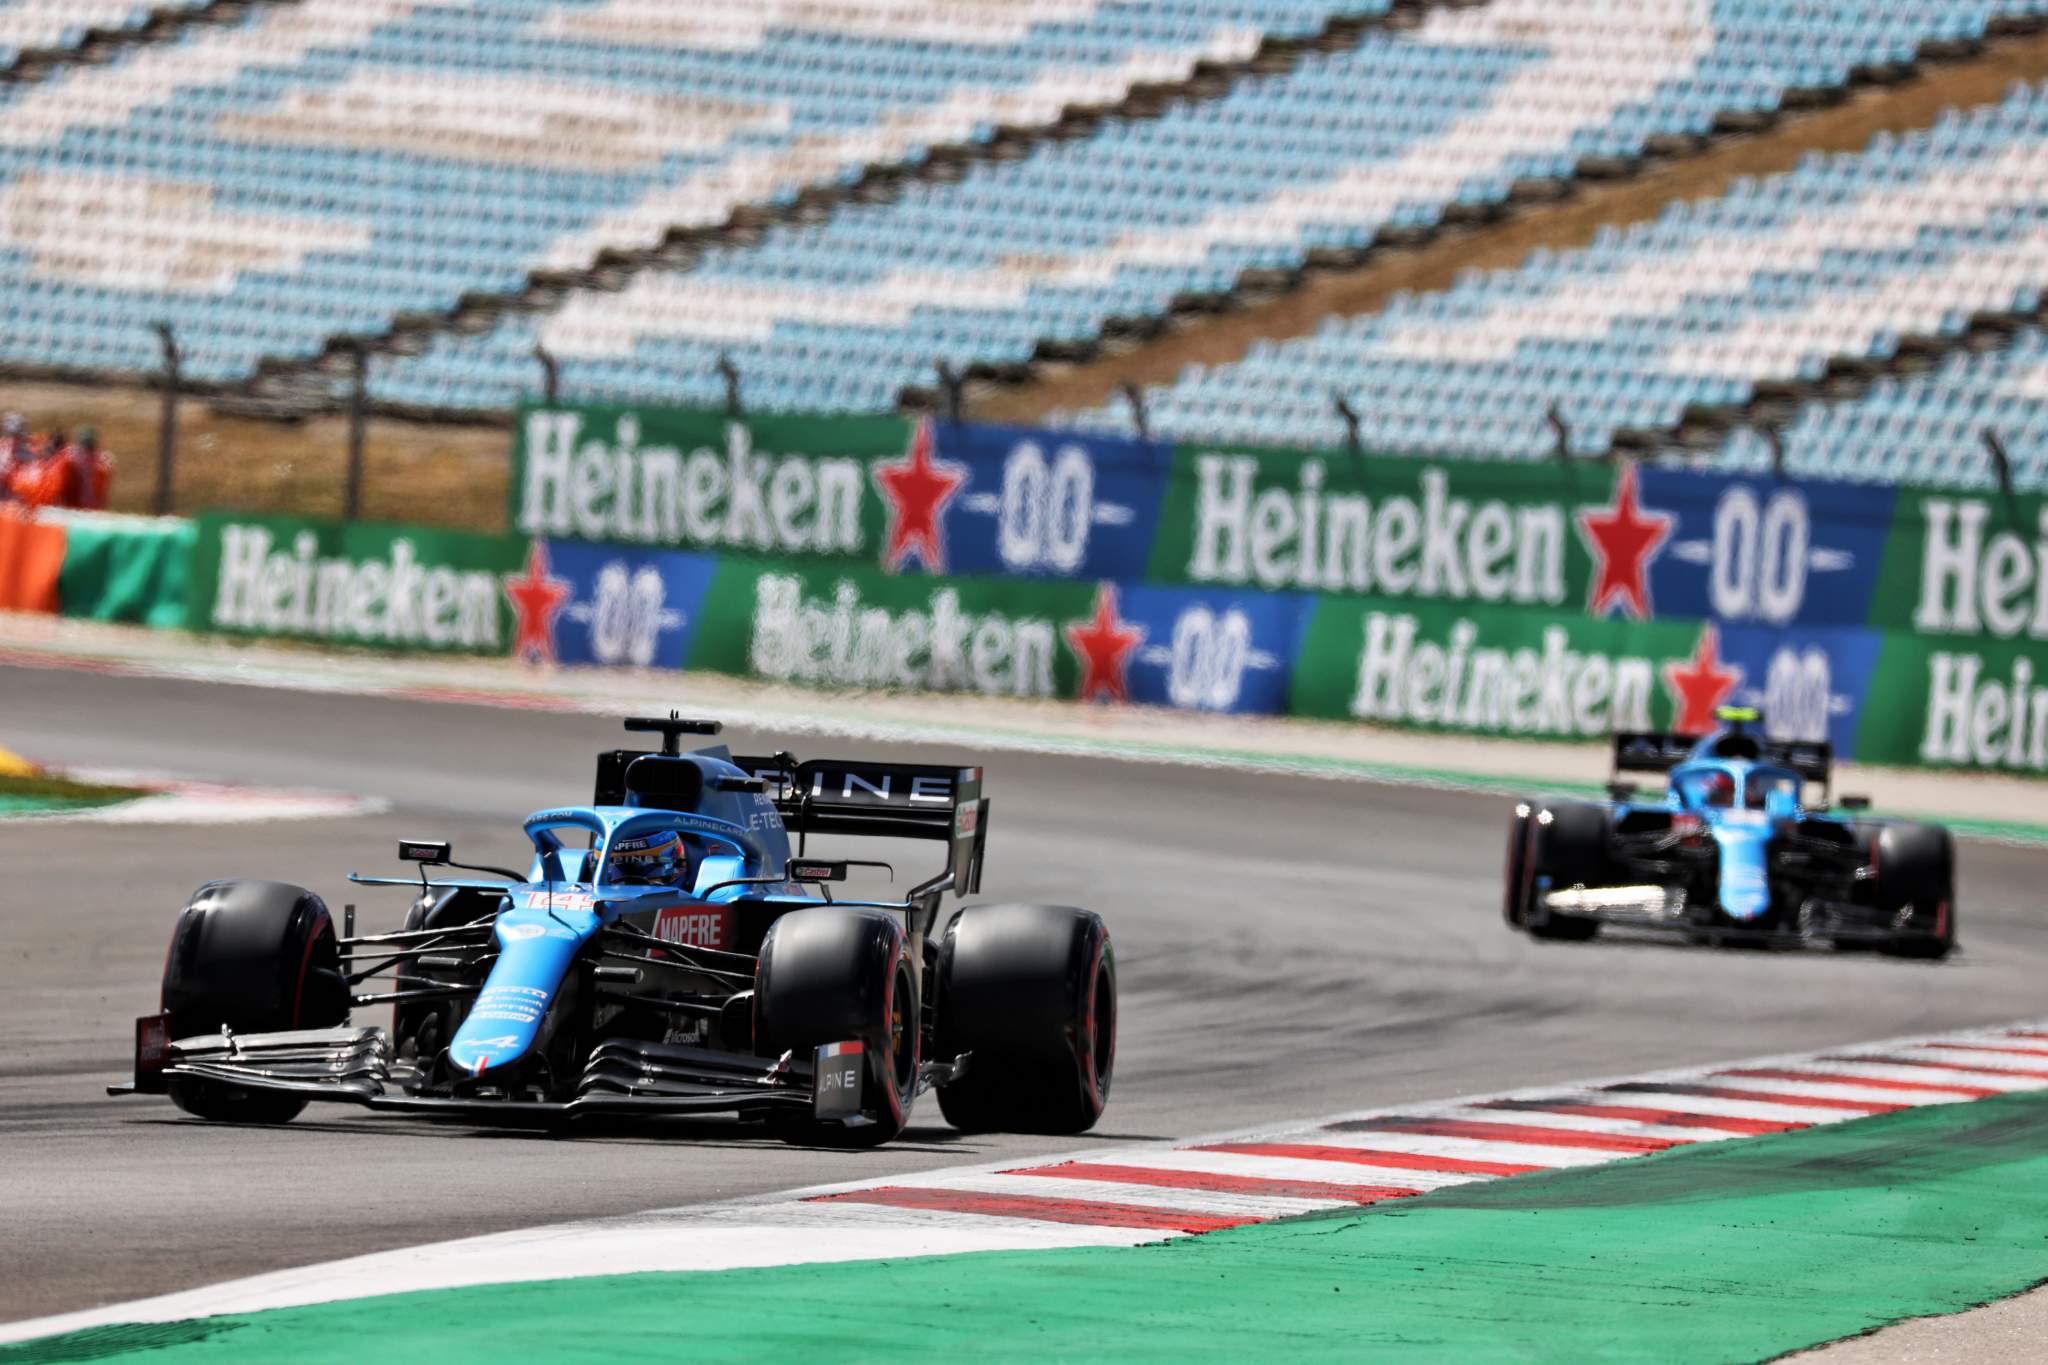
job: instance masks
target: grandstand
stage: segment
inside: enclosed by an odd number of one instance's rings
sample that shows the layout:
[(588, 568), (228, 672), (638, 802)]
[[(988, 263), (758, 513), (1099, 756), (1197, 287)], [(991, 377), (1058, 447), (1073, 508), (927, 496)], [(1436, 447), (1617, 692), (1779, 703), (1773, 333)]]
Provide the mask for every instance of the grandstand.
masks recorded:
[(2048, 490), (2048, 333), (2028, 325), (2008, 345), (1986, 353), (1964, 352), (1947, 357), (1933, 373), (1908, 377), (1882, 376), (1857, 400), (1806, 404), (1781, 434), (1779, 452), (1754, 426), (1737, 429), (1715, 461), (1733, 468), (1766, 468), (1781, 455), (1786, 471), (1798, 475), (1892, 483), (1914, 482), (1989, 487), (1996, 482), (1996, 465), (1985, 457), (1985, 432), (1993, 433), (2008, 450), (2014, 486)]
[[(1723, 199), (1674, 206), (1657, 222), (1558, 257), (1543, 252), (1518, 269), (1473, 274), (1446, 292), (1402, 297), (1374, 316), (1328, 323), (1311, 339), (1257, 346), (1240, 365), (1190, 372), (1148, 404), (1157, 433), (1269, 444), (1338, 445), (1345, 433), (1328, 395), (1343, 392), (1360, 415), (1366, 445), (1416, 453), (1544, 458), (1554, 449), (1546, 414), (1556, 404), (1582, 454), (1605, 452), (1621, 434), (1678, 427), (1692, 408), (1747, 404), (1762, 381), (1822, 379), (1834, 356), (1886, 358), (1908, 337), (1960, 336), (1978, 314), (2034, 313), (2048, 272), (2048, 92), (2026, 86), (2000, 104), (1907, 138), (1881, 138), (1864, 154), (1813, 158), (1789, 175), (1745, 184)], [(1091, 426), (1129, 421), (1127, 411), (1113, 407), (1080, 418)]]
[(211, 0), (0, 0), (0, 78), (20, 78), (62, 62), (78, 59), (95, 43), (113, 43), (169, 30), (213, 7)]
[[(1249, 297), (1561, 198), (1589, 179), (1611, 180), (2041, 26), (2048, 0), (1466, 0), (946, 0), (467, 0), (264, 0), (260, 3), (0, 0), (0, 47), (36, 53), (36, 77), (0, 85), (0, 293), (14, 326), (0, 334), (0, 365), (16, 374), (139, 378), (159, 365), (158, 319), (176, 327), (188, 382), (262, 412), (333, 409), (359, 346), (374, 356), (370, 394), (385, 410), (460, 419), (497, 416), (538, 385), (537, 347), (558, 360), (567, 396), (714, 404), (729, 357), (752, 408), (857, 412), (928, 400), (937, 360), (984, 384), (1025, 382), (1049, 363), (1085, 363)], [(2030, 405), (2048, 233), (2048, 95), (2027, 86), (2001, 101), (1663, 213), (1655, 221), (1340, 320), (1151, 390), (1144, 405), (1154, 434), (1265, 445), (1336, 445), (1351, 434), (1331, 399), (1348, 399), (1366, 447), (1435, 455), (1531, 459), (1555, 452), (1554, 409), (1576, 455), (1692, 444), (1746, 465), (1774, 458), (1764, 437), (1732, 429), (1924, 359), (1937, 373), (1890, 377), (1836, 407), (1801, 409), (1784, 432), (1790, 468), (1873, 477), (1984, 477), (1977, 426), (2006, 413), (2019, 477), (2048, 482), (2048, 432)], [(1089, 427), (1129, 429), (1132, 409), (1122, 402), (1068, 415)]]
[(1207, 63), (1251, 60), (1266, 36), (1319, 33), (1331, 6), (1318, 0), (1236, 0), (1191, 6), (1052, 0), (1018, 23), (1015, 5), (851, 6), (783, 5), (797, 21), (764, 27), (765, 5), (653, 6), (631, 0), (516, 0), (452, 6), (401, 0), (300, 0), (250, 10), (239, 23), (196, 30), (106, 67), (84, 67), (0, 96), (0, 220), (16, 270), (0, 281), (0, 303), (34, 324), (0, 340), (0, 358), (79, 370), (142, 370), (154, 365), (155, 342), (140, 320), (165, 316), (185, 335), (189, 371), (205, 381), (242, 380), (264, 361), (318, 356), (333, 335), (384, 335), (407, 316), (452, 310), (469, 295), (523, 291), (535, 272), (574, 272), (606, 253), (656, 246), (678, 228), (724, 223), (736, 208), (779, 201), (1014, 125), (1049, 125), (1071, 106), (1113, 104), (1141, 86), (1188, 79)]
[(378, 382), (384, 399), (427, 407), (502, 406), (531, 384), (536, 343), (559, 355), (579, 390), (643, 399), (669, 394), (713, 401), (716, 357), (728, 351), (749, 377), (749, 399), (765, 406), (868, 410), (893, 406), (904, 386), (928, 382), (935, 356), (995, 373), (1098, 335), (1114, 320), (1160, 316), (1190, 296), (1221, 296), (1249, 272), (1289, 272), (1314, 259), (1353, 259), (1375, 243), (1405, 240), (1494, 211), (1518, 195), (1545, 197), (1586, 168), (1604, 169), (1846, 85), (1857, 73), (1909, 61), (1924, 47), (1978, 38), (2000, 9), (1988, 2), (1914, 8), (1877, 0), (1827, 6), (1700, 0), (1498, 0), (1480, 7), (1431, 9), (1414, 28), (1366, 31), (1355, 45), (1144, 121), (1113, 123), (1086, 141), (1046, 146), (1024, 161), (978, 166), (960, 183), (915, 186), (894, 203), (852, 208), (819, 225), (781, 228), (760, 244), (719, 250), (691, 269), (646, 272), (618, 292), (580, 292), (547, 318), (514, 318), (484, 339), (446, 338)]

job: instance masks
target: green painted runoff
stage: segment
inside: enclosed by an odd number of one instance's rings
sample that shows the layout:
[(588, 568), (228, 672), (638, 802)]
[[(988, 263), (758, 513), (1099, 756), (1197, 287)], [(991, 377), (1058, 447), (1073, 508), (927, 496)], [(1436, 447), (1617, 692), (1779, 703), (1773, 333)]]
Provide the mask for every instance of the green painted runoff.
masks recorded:
[(1594, 1168), (1459, 1187), (1404, 1201), (1135, 1248), (1010, 1253), (692, 1274), (653, 1274), (421, 1293), (161, 1326), (102, 1329), (0, 1349), (3, 1365), (145, 1356), (152, 1362), (349, 1361), (376, 1355), (441, 1362), (520, 1360), (991, 1360), (1176, 1359), (1712, 1362), (1762, 1360), (1913, 1316), (1952, 1312), (2026, 1289), (2048, 1277), (2048, 1096), (2015, 1096), (1927, 1108), (1768, 1138), (1705, 1144)]

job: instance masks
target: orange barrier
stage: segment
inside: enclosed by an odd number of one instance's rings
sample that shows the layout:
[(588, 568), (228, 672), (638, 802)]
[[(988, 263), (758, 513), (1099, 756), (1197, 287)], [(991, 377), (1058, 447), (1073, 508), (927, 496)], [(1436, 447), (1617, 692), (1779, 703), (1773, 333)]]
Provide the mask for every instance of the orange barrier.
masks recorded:
[(39, 522), (10, 508), (0, 508), (0, 610), (56, 614), (60, 611), (59, 582), (65, 556), (67, 533), (62, 525)]

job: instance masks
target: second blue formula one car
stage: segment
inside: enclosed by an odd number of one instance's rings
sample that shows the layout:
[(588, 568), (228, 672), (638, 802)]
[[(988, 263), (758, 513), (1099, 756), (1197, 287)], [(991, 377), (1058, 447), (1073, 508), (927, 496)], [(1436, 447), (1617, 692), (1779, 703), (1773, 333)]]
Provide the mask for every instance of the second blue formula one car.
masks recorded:
[[(1609, 925), (1683, 935), (1691, 942), (1865, 948), (1903, 957), (1944, 958), (1957, 942), (1952, 839), (1942, 827), (1870, 817), (1863, 799), (1831, 801), (1832, 755), (1826, 743), (1772, 741), (1753, 708), (1723, 708), (1720, 729), (1706, 737), (1653, 733), (1618, 734), (1608, 802), (1537, 798), (1518, 803), (1510, 822), (1504, 896), (1508, 923), (1539, 939), (1585, 940)], [(1623, 776), (1633, 773), (1665, 774), (1663, 793), (1643, 796)]]
[[(1104, 1109), (1114, 1060), (1117, 998), (1114, 956), (1103, 920), (1084, 909), (1041, 905), (970, 905), (937, 931), (942, 896), (978, 893), (990, 812), (977, 767), (734, 757), (722, 746), (680, 752), (681, 735), (717, 733), (717, 724), (671, 718), (627, 720), (626, 728), (662, 735), (660, 751), (616, 750), (599, 755), (594, 803), (541, 810), (523, 821), (532, 861), (523, 871), (456, 862), (444, 841), (404, 840), (399, 856), (420, 866), (419, 878), (351, 878), (417, 892), (402, 930), (356, 937), (351, 906), (339, 935), (321, 897), (288, 883), (232, 879), (203, 885), (178, 919), (167, 958), (159, 1013), (138, 1019), (135, 1081), (114, 1091), (162, 1093), (199, 1118), (283, 1123), (316, 1099), (420, 1115), (542, 1123), (587, 1116), (729, 1113), (764, 1121), (789, 1141), (866, 1147), (900, 1134), (920, 1093), (935, 1087), (944, 1116), (961, 1129), (1072, 1133), (1090, 1128)], [(947, 848), (946, 865), (897, 901), (834, 900), (831, 887), (868, 862), (805, 856), (811, 836), (929, 839)], [(388, 1003), (396, 1010), (391, 1029), (352, 1024), (351, 1010)], [(459, 867), (484, 878), (429, 878), (426, 868)]]

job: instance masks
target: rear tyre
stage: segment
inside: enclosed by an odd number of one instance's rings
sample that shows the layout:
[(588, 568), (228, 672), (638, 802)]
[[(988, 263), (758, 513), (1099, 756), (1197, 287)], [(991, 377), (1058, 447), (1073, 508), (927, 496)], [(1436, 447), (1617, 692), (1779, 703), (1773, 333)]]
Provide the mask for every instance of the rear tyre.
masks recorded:
[(963, 1131), (1075, 1134), (1093, 1127), (1106, 1106), (1114, 1066), (1118, 1000), (1114, 953), (1106, 925), (1098, 915), (1071, 906), (970, 906), (948, 925), (939, 953), (934, 1049), (943, 1058), (972, 1053), (965, 1075), (938, 1090), (940, 1109), (950, 1123)]
[(1610, 881), (1607, 852), (1610, 815), (1605, 808), (1585, 803), (1559, 802), (1543, 806), (1532, 819), (1527, 845), (1527, 875), (1522, 905), (1523, 925), (1533, 939), (1560, 941), (1584, 941), (1593, 938), (1601, 929), (1598, 919), (1550, 911), (1536, 903), (1539, 881), (1554, 889), (1603, 886)]
[(1880, 946), (1880, 951), (1893, 956), (1929, 960), (1945, 958), (1954, 948), (1956, 921), (1953, 880), (1953, 844), (1947, 829), (1913, 823), (1881, 826), (1875, 837), (1876, 895), (1879, 910), (1891, 914), (1908, 913), (1907, 928), (1899, 937)]
[(900, 921), (886, 912), (822, 906), (791, 911), (773, 922), (764, 938), (757, 968), (755, 994), (757, 1054), (772, 1057), (788, 1051), (807, 1063), (820, 1045), (852, 1041), (863, 1044), (864, 1123), (851, 1125), (835, 1120), (802, 1119), (781, 1126), (781, 1137), (796, 1144), (870, 1148), (895, 1138), (906, 1126), (916, 1093), (921, 1061), (919, 986)]
[[(195, 893), (178, 921), (167, 958), (161, 1000), (176, 1039), (218, 1034), (223, 1026), (239, 1034), (337, 1027), (347, 1021), (349, 1001), (331, 917), (320, 897), (300, 887), (269, 881), (225, 881), (206, 884)], [(303, 1098), (248, 1090), (219, 1082), (172, 1076), (166, 1086), (173, 1101), (184, 1111), (209, 1120), (254, 1123), (283, 1123), (295, 1117), (308, 1103)]]

